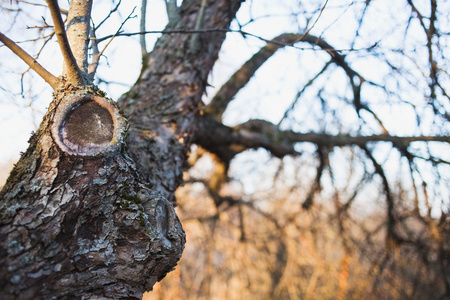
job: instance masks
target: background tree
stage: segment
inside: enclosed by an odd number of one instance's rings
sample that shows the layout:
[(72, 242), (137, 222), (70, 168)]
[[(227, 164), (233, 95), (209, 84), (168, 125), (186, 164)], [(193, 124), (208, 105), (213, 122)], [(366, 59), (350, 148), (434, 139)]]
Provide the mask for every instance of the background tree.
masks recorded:
[[(190, 240), (180, 267), (154, 295), (163, 298), (210, 298), (214, 296), (229, 299), (252, 297), (284, 299), (309, 298), (357, 298), (370, 293), (375, 298), (444, 298), (450, 296), (448, 203), (449, 97), (445, 88), (449, 83), (446, 47), (448, 40), (448, 5), (442, 1), (408, 1), (389, 4), (381, 0), (344, 2), (282, 1), (189, 1), (166, 1), (169, 22), (150, 53), (147, 27), (146, 2), (142, 2), (139, 29), (126, 28), (135, 14), (125, 9), (119, 0), (103, 18), (88, 23), (88, 10), (68, 9), (66, 27), (85, 25), (79, 42), (70, 42), (77, 65), (66, 47), (61, 46), (65, 64), (63, 79), (48, 76), (27, 57), (33, 69), (55, 89), (55, 100), (2, 191), (2, 236), (10, 242), (2, 253), (5, 291), (28, 297), (77, 294), (87, 296), (136, 297), (153, 286), (177, 262), (184, 243), (183, 233), (170, 205), (159, 194), (175, 204), (175, 192), (182, 182), (186, 186), (178, 191), (179, 213)], [(100, 44), (127, 38), (121, 36), (139, 39), (142, 67), (136, 83), (117, 101), (130, 121), (127, 139), (123, 140), (125, 121), (114, 105), (91, 82), (102, 54)], [(225, 60), (217, 57), (225, 39), (221, 58), (234, 47), (253, 49), (247, 60), (240, 56), (228, 81), (221, 78)], [(74, 126), (87, 115), (106, 116), (100, 123), (110, 130), (94, 130), (95, 135), (77, 135), (87, 131)], [(33, 29), (42, 34), (41, 46), (63, 31), (45, 21)], [(124, 16), (111, 34), (102, 33), (103, 24), (115, 15)], [(86, 40), (90, 31), (92, 61), (86, 65)], [(7, 7), (11, 12), (31, 4), (20, 3)], [(98, 83), (109, 91), (99, 67)], [(256, 89), (264, 71), (272, 76)], [(296, 92), (286, 93), (294, 81)], [(85, 8), (89, 2), (79, 1), (79, 7)], [(9, 40), (2, 36), (3, 43), (8, 46)]]

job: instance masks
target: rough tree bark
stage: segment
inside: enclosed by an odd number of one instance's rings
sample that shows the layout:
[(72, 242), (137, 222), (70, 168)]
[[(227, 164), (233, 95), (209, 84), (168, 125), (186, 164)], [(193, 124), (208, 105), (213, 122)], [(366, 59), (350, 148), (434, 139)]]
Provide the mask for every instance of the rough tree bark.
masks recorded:
[(4, 242), (0, 247), (0, 282), (2, 299), (19, 299), (84, 298), (90, 299), (96, 296), (115, 298), (129, 297), (138, 298), (175, 265), (180, 257), (184, 242), (184, 233), (172, 206), (168, 201), (154, 192), (139, 177), (134, 163), (125, 152), (124, 145), (127, 122), (113, 102), (103, 97), (101, 93), (92, 89), (66, 90), (57, 94), (37, 132), (31, 137), (29, 149), (24, 153), (12, 172), (1, 194), (1, 211), (0, 236)]
[[(176, 33), (162, 36), (146, 59), (146, 64), (137, 82), (126, 95), (119, 99), (119, 104), (128, 116), (130, 124), (129, 139), (129, 146), (131, 155), (139, 166), (142, 173), (149, 182), (153, 183), (156, 190), (173, 203), (175, 189), (182, 183), (182, 173), (185, 168), (187, 152), (191, 144), (193, 135), (197, 128), (199, 115), (202, 104), (201, 98), (206, 86), (208, 75), (218, 57), (218, 53), (225, 36), (226, 32), (208, 32), (199, 34), (196, 40), (197, 44), (192, 48), (192, 34)], [(242, 1), (208, 1), (205, 7), (201, 27), (206, 28), (228, 28)], [(169, 23), (168, 27), (189, 30), (195, 29), (201, 9), (201, 1), (184, 1), (175, 20), (176, 23)]]
[[(172, 206), (175, 202), (175, 191), (180, 186), (190, 146), (194, 143), (215, 154), (219, 162), (219, 182), (210, 185), (217, 192), (226, 175), (228, 164), (235, 155), (247, 149), (263, 147), (277, 157), (301, 154), (293, 147), (300, 142), (309, 142), (318, 146), (321, 161), (312, 194), (319, 185), (324, 163), (322, 149), (330, 149), (335, 146), (354, 145), (366, 150), (374, 165), (379, 166), (365, 146), (370, 142), (386, 141), (407, 155), (409, 144), (416, 141), (430, 141), (449, 142), (449, 137), (431, 136), (398, 137), (389, 135), (380, 120), (361, 100), (360, 93), (364, 78), (349, 67), (345, 57), (322, 39), (308, 34), (283, 34), (271, 41), (238, 70), (213, 99), (209, 106), (202, 108), (201, 98), (205, 90), (208, 76), (215, 62), (229, 26), (243, 0), (185, 0), (179, 9), (175, 0), (166, 0), (170, 23), (150, 54), (144, 54), (142, 71), (136, 84), (118, 100), (118, 106), (91, 83), (100, 54), (96, 53), (90, 67), (86, 62), (86, 57), (91, 0), (71, 0), (67, 35), (55, 0), (46, 0), (52, 12), (56, 34), (64, 59), (63, 77), (54, 77), (12, 41), (0, 33), (0, 40), (54, 88), (54, 97), (39, 129), (30, 139), (30, 145), (13, 170), (0, 195), (0, 238), (5, 242), (0, 245), (0, 299), (69, 299), (139, 298), (174, 267), (180, 258), (185, 242), (184, 232)], [(297, 43), (308, 43), (329, 52), (330, 60), (323, 70), (332, 62), (345, 71), (353, 91), (353, 105), (356, 111), (365, 110), (373, 114), (384, 134), (369, 136), (329, 135), (281, 130), (278, 126), (263, 120), (252, 120), (234, 127), (228, 127), (221, 123), (222, 114), (238, 91), (248, 82), (258, 68), (280, 48)], [(392, 203), (388, 187), (385, 183), (388, 203)], [(380, 166), (376, 172), (386, 179)], [(278, 274), (273, 280), (277, 285)]]
[[(185, 241), (183, 230), (170, 201), (174, 202), (174, 192), (182, 181), (182, 174), (198, 115), (207, 77), (218, 54), (226, 33), (204, 33), (193, 39), (191, 35), (181, 34), (168, 35), (161, 37), (152, 53), (148, 54), (142, 73), (137, 83), (119, 102), (129, 117), (130, 129), (126, 118), (117, 105), (88, 81), (86, 61), (78, 58), (86, 55), (85, 44), (79, 37), (69, 43), (77, 43), (76, 66), (59, 20), (54, 15), (55, 28), (65, 61), (65, 79), (49, 77), (55, 91), (53, 100), (38, 130), (31, 138), (29, 147), (15, 166), (0, 194), (0, 238), (3, 242), (0, 246), (0, 299), (102, 299), (139, 298), (174, 267), (181, 256)], [(228, 28), (242, 1), (208, 1), (202, 6), (202, 0), (184, 1), (169, 27), (192, 29), (201, 23), (205, 27)], [(86, 39), (89, 26), (81, 26), (81, 39)], [(84, 19), (80, 9), (68, 15)], [(47, 0), (54, 14), (56, 1)], [(82, 1), (74, 1), (76, 7), (84, 6)], [(10, 41), (2, 34), (1, 42)], [(31, 65), (37, 63), (28, 59)]]

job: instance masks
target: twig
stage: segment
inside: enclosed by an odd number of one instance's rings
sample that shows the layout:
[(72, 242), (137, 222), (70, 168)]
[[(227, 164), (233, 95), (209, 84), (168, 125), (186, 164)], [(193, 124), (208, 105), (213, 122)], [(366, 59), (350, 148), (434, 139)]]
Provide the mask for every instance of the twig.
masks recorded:
[(116, 33), (110, 37), (110, 39), (103, 49), (99, 52), (98, 51), (98, 38), (97, 40), (95, 36), (95, 32), (94, 29), (92, 33), (93, 39), (92, 37), (93, 49), (94, 53), (93, 54), (93, 58), (88, 70), (88, 76), (92, 81), (94, 77), (97, 69), (100, 57), (101, 57), (108, 46), (120, 31), (125, 23), (130, 19), (135, 17), (137, 16), (132, 16), (136, 8), (135, 6), (132, 11), (128, 16), (122, 23)]
[(298, 92), (297, 93), (294, 100), (291, 105), (285, 112), (283, 116), (280, 120), (278, 124), (278, 126), (286, 119), (290, 111), (292, 111), (296, 105), (301, 96), (309, 86), (311, 86), (318, 77), (325, 72), (328, 67), (332, 62), (330, 59), (324, 66), (313, 78), (308, 81), (302, 89)]
[(119, 0), (117, 4), (109, 13), (99, 24), (100, 25), (96, 26), (94, 30), (98, 30), (100, 27), (112, 14), (113, 13), (117, 11), (121, 3), (121, 0)]
[[(136, 5), (131, 12), (124, 21), (123, 21), (118, 29), (115, 34), (111, 36), (109, 41), (108, 42), (105, 46), (100, 53), (101, 56), (107, 47), (118, 34), (119, 36), (119, 34), (121, 30), (124, 25), (129, 19), (137, 17), (135, 16), (137, 15), (132, 16), (136, 8)], [(97, 40), (97, 43), (101, 42)]]
[(320, 10), (319, 14), (316, 19), (312, 26), (307, 29), (304, 35), (305, 36), (307, 36), (309, 33), (315, 26), (319, 20), (328, 3), (328, 0), (326, 0), (321, 9)]
[[(43, 44), (40, 48), (38, 52), (34, 57), (35, 61), (36, 60), (40, 57), (40, 55), (47, 44), (52, 38), (54, 35), (54, 31), (52, 31), (52, 33), (45, 39)], [(22, 73), (21, 82), (23, 79), (23, 75), (28, 72), (31, 68), (29, 68), (24, 72)]]
[(314, 201), (314, 197), (315, 193), (321, 190), (321, 179), (323, 172), (324, 168), (328, 165), (328, 154), (324, 148), (318, 147), (317, 151), (317, 155), (319, 159), (319, 164), (317, 167), (316, 177), (305, 200), (302, 204), (302, 208), (306, 209), (307, 210), (311, 207)]
[(43, 79), (55, 90), (60, 86), (61, 80), (49, 72), (32, 57), (19, 46), (7, 37), (0, 32), (0, 41), (21, 59), (33, 70)]
[[(300, 50), (311, 50), (311, 48), (300, 47), (290, 43), (286, 43), (275, 39), (267, 39), (252, 33), (241, 30), (237, 30), (226, 28), (203, 28), (198, 30), (192, 29), (178, 29), (160, 30), (140, 32), (127, 33), (121, 32), (119, 34), (115, 34), (115, 36), (132, 36), (146, 34), (185, 34), (208, 33), (212, 33), (216, 32), (221, 33), (236, 33), (240, 34), (244, 36), (250, 36), (265, 42), (268, 43), (278, 45), (282, 47), (289, 47)], [(328, 45), (330, 48), (324, 48), (320, 49), (331, 53), (337, 52), (352, 51), (359, 51), (363, 50), (372, 49), (379, 44), (376, 44), (366, 48), (356, 49), (353, 48), (349, 49), (335, 49)], [(99, 43), (104, 41), (112, 37), (114, 35), (109, 35), (98, 39)], [(313, 43), (314, 46), (318, 44)]]
[(386, 197), (387, 207), (387, 240), (386, 239), (387, 244), (387, 248), (389, 249), (396, 244), (403, 240), (397, 235), (395, 228), (396, 224), (395, 211), (395, 206), (394, 199), (392, 195), (391, 189), (390, 189), (388, 180), (382, 167), (376, 160), (369, 149), (365, 146), (360, 148), (366, 153), (367, 157), (371, 160), (377, 174), (381, 177), (383, 184)]

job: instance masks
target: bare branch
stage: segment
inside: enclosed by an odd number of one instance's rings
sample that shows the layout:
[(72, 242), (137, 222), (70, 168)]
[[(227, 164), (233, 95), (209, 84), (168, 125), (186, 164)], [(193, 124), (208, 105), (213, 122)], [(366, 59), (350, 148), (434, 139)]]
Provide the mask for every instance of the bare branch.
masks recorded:
[(117, 4), (108, 14), (97, 26), (93, 26), (95, 27), (94, 30), (95, 30), (99, 29), (106, 20), (108, 20), (113, 13), (116, 12), (121, 4), (121, 0), (119, 0), (117, 3)]
[[(258, 68), (268, 60), (277, 50), (286, 45), (293, 44), (299, 41), (303, 36), (300, 34), (282, 34), (274, 39), (255, 54), (237, 71), (232, 76), (221, 88), (214, 97), (209, 105), (206, 106), (205, 111), (213, 115), (220, 120), (229, 103), (230, 103), (239, 90), (245, 86)], [(279, 44), (280, 41), (283, 44)]]
[[(147, 0), (142, 0), (141, 5), (141, 11), (140, 30), (141, 32), (145, 32), (146, 30), (146, 16)], [(142, 54), (142, 58), (146, 58), (145, 57), (147, 54), (147, 49), (146, 45), (145, 34), (141, 34), (140, 37), (141, 50)]]
[(320, 11), (313, 24), (306, 30), (305, 35), (308, 35), (309, 33), (315, 26), (322, 15), (328, 3), (328, 0), (326, 0), (321, 9), (320, 10)]
[(58, 88), (61, 83), (61, 80), (49, 72), (32, 57), (19, 46), (7, 37), (0, 32), (0, 41), (21, 59), (33, 70), (43, 79), (55, 90)]
[(95, 32), (96, 31), (92, 30), (92, 34), (93, 38), (92, 37), (93, 56), (91, 64), (89, 65), (88, 74), (90, 80), (93, 80), (98, 66), (100, 57), (101, 57), (106, 49), (115, 37), (120, 31), (125, 23), (130, 19), (135, 17), (137, 16), (132, 16), (136, 8), (135, 6), (132, 11), (122, 23), (116, 33), (116, 34), (111, 36), (109, 41), (99, 53), (98, 49), (98, 45), (99, 41), (98, 40), (95, 36)]
[[(312, 50), (308, 46), (308, 48), (286, 43), (272, 39), (267, 39), (255, 34), (245, 31), (241, 30), (237, 30), (226, 28), (202, 28), (197, 30), (193, 29), (174, 29), (158, 30), (154, 30), (142, 32), (133, 32), (127, 33), (121, 32), (115, 36), (132, 36), (144, 34), (186, 34), (207, 33), (211, 33), (215, 32), (222, 33), (236, 33), (240, 34), (244, 36), (249, 36), (258, 39), (267, 43), (275, 44), (284, 47), (290, 47), (299, 50), (306, 50), (304, 49)], [(353, 48), (347, 49), (334, 49), (334, 51), (358, 51), (363, 50), (372, 49), (378, 45), (376, 44), (369, 47), (358, 49)], [(97, 39), (101, 42), (106, 40), (112, 37), (112, 35), (110, 35)], [(318, 49), (320, 50), (324, 50), (328, 52), (329, 49)]]
[(294, 148), (296, 143), (306, 142), (316, 144), (317, 146), (327, 148), (349, 146), (356, 146), (365, 147), (367, 144), (377, 142), (391, 142), (396, 148), (400, 147), (405, 148), (411, 143), (416, 142), (439, 142), (450, 143), (450, 136), (407, 136), (403, 137), (384, 134), (367, 136), (333, 135), (322, 133), (300, 133), (289, 130), (284, 131), (280, 130), (278, 126), (264, 120), (251, 120), (245, 123), (232, 128), (226, 126), (207, 114), (200, 118), (198, 129), (194, 138), (194, 142), (198, 144), (210, 152), (214, 153), (224, 161), (228, 162), (237, 154), (248, 149), (263, 148), (267, 150), (273, 155), (280, 158), (289, 155), (300, 155)]
[(87, 53), (89, 40), (90, 26), (90, 20), (92, 5), (92, 0), (71, 0), (70, 2), (69, 13), (67, 19), (67, 38), (78, 66), (83, 73), (87, 73), (88, 69)]
[(70, 83), (77, 85), (83, 85), (84, 81), (83, 78), (82, 73), (72, 52), (70, 46), (66, 33), (57, 0), (46, 0), (50, 10), (54, 24), (56, 34), (58, 43), (60, 47), (65, 65), (64, 69), (63, 74)]
[[(372, 114), (381, 127), (384, 133), (388, 133), (380, 119), (368, 106), (361, 102), (361, 87), (365, 79), (350, 67), (345, 60), (345, 56), (341, 54), (324, 40), (322, 38), (311, 35), (307, 33), (303, 34), (290, 34), (286, 33), (279, 36), (271, 41), (251, 58), (237, 71), (233, 75), (222, 87), (212, 100), (210, 104), (204, 110), (220, 119), (226, 108), (240, 89), (246, 85), (258, 68), (280, 48), (286, 46), (292, 46), (299, 42), (305, 42), (314, 46), (318, 46), (323, 50), (328, 52), (331, 57), (331, 61), (344, 69), (349, 79), (353, 92), (353, 105), (358, 114), (362, 108)], [(244, 35), (249, 33), (242, 32)]]
[(386, 199), (387, 205), (387, 217), (388, 221), (387, 228), (387, 237), (386, 241), (388, 250), (393, 248), (391, 247), (403, 241), (396, 232), (395, 227), (396, 223), (395, 212), (395, 206), (394, 199), (392, 193), (390, 189), (388, 180), (381, 165), (375, 159), (370, 150), (365, 146), (360, 147), (363, 149), (375, 168), (375, 172), (382, 178)]
[(317, 74), (304, 85), (302, 89), (298, 92), (297, 93), (293, 102), (290, 107), (286, 110), (283, 116), (280, 120), (278, 124), (278, 126), (287, 118), (290, 111), (294, 109), (294, 108), (301, 96), (309, 86), (311, 86), (318, 77), (323, 74), (331, 63), (331, 60), (324, 65), (324, 66)]
[(326, 153), (326, 149), (324, 149), (320, 147), (318, 147), (317, 151), (317, 155), (319, 159), (319, 164), (317, 167), (316, 177), (305, 200), (302, 204), (303, 209), (310, 209), (313, 204), (314, 200), (314, 196), (316, 192), (321, 190), (321, 179), (325, 166), (328, 165), (328, 154)]
[(93, 81), (95, 76), (96, 71), (98, 66), (101, 55), (98, 48), (98, 43), (96, 38), (94, 29), (92, 29), (90, 34), (91, 38), (92, 56), (92, 60), (89, 66), (88, 71), (88, 75), (90, 80)]

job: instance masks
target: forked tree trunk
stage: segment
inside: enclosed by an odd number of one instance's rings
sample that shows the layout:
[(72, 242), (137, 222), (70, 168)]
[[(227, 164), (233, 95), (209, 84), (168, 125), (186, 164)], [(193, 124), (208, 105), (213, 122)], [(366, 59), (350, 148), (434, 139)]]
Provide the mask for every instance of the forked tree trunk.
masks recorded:
[[(163, 35), (147, 58), (140, 78), (134, 87), (118, 102), (129, 117), (130, 131), (127, 120), (115, 104), (94, 87), (84, 88), (66, 84), (63, 89), (57, 91), (38, 131), (31, 137), (29, 147), (14, 168), (0, 195), (0, 299), (106, 299), (139, 298), (174, 267), (181, 256), (185, 241), (184, 232), (172, 206), (167, 199), (174, 203), (174, 192), (181, 182), (187, 153), (196, 127), (196, 118), (201, 108), (201, 97), (205, 89), (207, 77), (216, 59), (225, 35), (224, 31), (197, 35), (187, 34)], [(204, 12), (200, 14), (201, 0), (185, 0), (174, 23), (169, 25), (170, 29), (193, 30), (198, 23), (203, 28), (228, 28), (242, 1), (216, 0), (207, 1)], [(199, 14), (204, 16), (199, 23)]]

